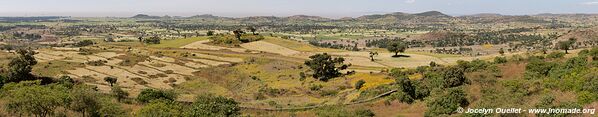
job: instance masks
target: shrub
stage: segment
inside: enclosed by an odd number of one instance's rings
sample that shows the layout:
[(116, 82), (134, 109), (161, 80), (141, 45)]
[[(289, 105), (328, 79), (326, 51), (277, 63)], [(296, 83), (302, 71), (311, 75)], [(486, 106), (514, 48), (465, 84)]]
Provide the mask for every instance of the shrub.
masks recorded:
[(321, 96), (333, 96), (337, 94), (339, 92), (336, 90), (322, 90), (320, 93)]
[(533, 79), (542, 78), (548, 75), (551, 69), (552, 69), (557, 66), (557, 64), (550, 62), (546, 62), (542, 60), (530, 60), (530, 62), (526, 65), (525, 78), (528, 79)]
[(191, 105), (191, 109), (185, 113), (186, 116), (195, 117), (199, 116), (204, 117), (230, 117), (239, 116), (240, 114), (240, 109), (237, 102), (233, 99), (227, 98), (220, 96), (205, 95), (201, 95), (196, 98), (195, 102)]
[(549, 53), (546, 57), (549, 58), (557, 59), (558, 58), (563, 58), (565, 55), (565, 53), (556, 51), (554, 52)]
[(364, 109), (348, 110), (342, 107), (336, 106), (325, 106), (316, 111), (316, 115), (319, 117), (372, 117), (376, 115), (370, 110)]
[(75, 46), (80, 47), (82, 47), (92, 45), (94, 44), (94, 42), (90, 40), (84, 40), (77, 42), (75, 45)]
[(117, 99), (117, 101), (121, 102), (122, 100), (127, 98), (129, 94), (129, 93), (123, 90), (122, 89), (120, 86), (115, 86), (111, 88), (111, 92), (113, 96)]
[(499, 64), (506, 63), (507, 62), (507, 58), (505, 57), (495, 57), (494, 59), (494, 63)]
[(7, 111), (13, 115), (36, 116), (50, 116), (54, 115), (57, 107), (61, 106), (65, 106), (65, 100), (68, 100), (69, 95), (67, 93), (67, 89), (63, 87), (57, 86), (41, 86), (39, 81), (26, 81), (16, 84), (13, 83), (5, 85), (2, 90), (6, 90), (4, 99), (7, 99), (4, 106)]
[(463, 69), (454, 67), (449, 67), (447, 68), (446, 68), (442, 74), (442, 75), (444, 79), (444, 87), (448, 88), (453, 87), (461, 86), (461, 85), (469, 83), (468, 82), (468, 81), (465, 77), (465, 75)]
[(579, 102), (579, 103), (584, 105), (589, 104), (597, 100), (598, 99), (598, 95), (594, 93), (592, 93), (588, 91), (582, 91), (577, 94), (577, 102)]
[(449, 115), (453, 114), (457, 108), (462, 107), (463, 107), (469, 104), (469, 102), (467, 101), (465, 92), (462, 89), (458, 88), (452, 88), (437, 97), (436, 97), (429, 102), (427, 104), (428, 109), (425, 113), (426, 116), (432, 116)]
[(400, 91), (393, 93), (389, 96), (389, 100), (398, 100), (400, 102), (410, 104), (414, 102), (415, 100), (408, 94), (404, 92)]
[(159, 38), (161, 37), (155, 36), (151, 37), (147, 39), (144, 39), (143, 42), (147, 44), (160, 44), (161, 39)]
[(355, 89), (361, 89), (366, 82), (364, 80), (360, 80), (356, 82), (355, 85)]
[(137, 101), (144, 103), (150, 102), (150, 101), (159, 99), (168, 100), (174, 101), (176, 99), (177, 95), (175, 92), (169, 90), (167, 91), (151, 89), (143, 89), (140, 93), (137, 98)]
[(154, 100), (144, 106), (137, 112), (137, 116), (146, 117), (179, 117), (183, 116), (183, 109), (184, 109), (182, 105), (172, 100), (164, 100), (160, 99), (158, 100)]
[(312, 91), (316, 91), (320, 90), (323, 86), (321, 85), (317, 85), (313, 84), (311, 85), (310, 85), (309, 89)]

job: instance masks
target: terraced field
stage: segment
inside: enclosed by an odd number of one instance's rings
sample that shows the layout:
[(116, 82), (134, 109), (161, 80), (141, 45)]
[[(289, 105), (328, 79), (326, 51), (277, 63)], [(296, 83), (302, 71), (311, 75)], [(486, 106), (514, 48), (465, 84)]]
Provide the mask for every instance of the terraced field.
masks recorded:
[[(120, 64), (124, 61), (118, 57), (131, 53), (121, 52), (101, 52), (89, 55), (83, 55), (76, 51), (64, 51), (64, 49), (45, 49), (43, 50), (39, 50), (35, 57), (41, 63), (55, 63), (64, 61), (69, 63), (82, 65), (84, 66), (71, 69), (64, 69), (62, 72), (68, 75), (84, 81), (88, 84), (95, 85), (101, 90), (105, 92), (111, 91), (108, 85), (104, 80), (105, 77), (115, 77), (118, 79), (117, 84), (128, 90), (135, 96), (142, 89), (150, 87), (160, 89), (173, 89), (173, 87), (186, 81), (196, 72), (200, 69), (224, 65), (228, 65), (235, 63), (242, 62), (244, 59), (229, 57), (222, 57), (204, 54), (196, 54), (201, 57), (193, 58), (185, 58), (178, 59), (165, 56), (149, 56), (146, 61), (140, 62), (136, 64), (127, 66)], [(100, 65), (85, 64), (96, 61), (100, 61)]]

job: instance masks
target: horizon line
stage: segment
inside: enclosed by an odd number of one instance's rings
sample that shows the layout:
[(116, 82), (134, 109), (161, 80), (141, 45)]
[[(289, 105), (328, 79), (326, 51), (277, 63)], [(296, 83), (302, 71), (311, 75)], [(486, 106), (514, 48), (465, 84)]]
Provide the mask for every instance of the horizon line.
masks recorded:
[[(176, 17), (190, 17), (202, 15), (211, 15), (219, 17), (232, 18), (260, 17), (263, 16), (286, 17), (302, 15), (309, 16), (315, 16), (325, 18), (333, 19), (350, 18), (354, 18), (369, 15), (380, 15), (396, 13), (404, 13), (413, 14), (429, 12), (436, 11), (441, 13), (447, 15), (454, 17), (466, 16), (488, 14), (493, 14), (507, 16), (529, 16), (546, 14), (565, 15), (598, 15), (598, 13), (582, 12), (570, 12), (556, 13), (550, 12), (540, 13), (518, 14), (507, 14), (487, 12), (473, 13), (466, 14), (452, 13), (446, 13), (441, 11), (433, 10), (421, 12), (405, 12), (397, 11), (393, 12), (375, 11), (371, 12), (349, 13), (323, 13), (325, 14), (329, 14), (328, 16), (324, 15), (319, 15), (311, 13), (256, 13), (258, 12), (251, 13), (231, 12), (211, 13), (189, 12), (0, 12), (0, 17), (33, 17), (56, 16), (63, 17), (86, 18), (98, 18), (102, 17), (125, 18), (129, 18), (138, 15), (160, 16), (161, 17), (165, 16)], [(252, 15), (244, 15), (246, 14), (254, 14)], [(331, 15), (337, 15), (332, 17)], [(80, 15), (73, 15), (78, 14)]]

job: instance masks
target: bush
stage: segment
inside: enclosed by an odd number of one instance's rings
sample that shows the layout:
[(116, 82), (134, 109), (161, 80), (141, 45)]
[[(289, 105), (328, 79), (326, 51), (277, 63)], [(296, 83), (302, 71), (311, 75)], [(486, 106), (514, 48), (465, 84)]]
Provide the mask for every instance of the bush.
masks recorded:
[(548, 75), (553, 68), (558, 66), (557, 65), (557, 64), (550, 62), (546, 62), (542, 60), (537, 60), (537, 59), (535, 60), (530, 60), (530, 62), (526, 65), (525, 78), (528, 79), (533, 79), (542, 78)]
[(175, 92), (169, 90), (169, 91), (158, 90), (152, 89), (143, 89), (140, 93), (137, 98), (137, 101), (144, 103), (150, 102), (150, 101), (159, 99), (168, 100), (174, 101), (175, 100), (177, 96)]
[(499, 64), (506, 63), (507, 62), (507, 58), (505, 57), (495, 57), (494, 59), (494, 63)]
[(597, 100), (598, 100), (598, 95), (594, 93), (592, 93), (588, 91), (582, 91), (577, 94), (577, 102), (584, 105), (589, 104)]
[(324, 87), (321, 85), (317, 85), (313, 84), (311, 85), (310, 85), (309, 89), (312, 91), (317, 91), (321, 89), (322, 88)]
[(549, 53), (546, 57), (549, 58), (555, 59), (559, 58), (563, 58), (565, 55), (565, 53), (556, 51), (554, 52)]
[(348, 110), (342, 107), (336, 106), (325, 106), (316, 111), (316, 115), (319, 117), (372, 117), (376, 115), (370, 110), (364, 109)]
[(59, 86), (40, 86), (40, 81), (34, 81), (30, 82), (28, 81), (24, 81), (18, 84), (12, 83), (2, 88), (7, 91), (4, 98), (6, 101), (4, 106), (7, 111), (13, 115), (34, 116), (51, 116), (55, 114), (56, 107), (65, 106), (65, 100), (68, 100), (69, 95), (66, 88)]
[(393, 93), (389, 96), (389, 100), (398, 100), (400, 102), (410, 104), (414, 102), (415, 100), (408, 94), (404, 92), (400, 91)]
[(469, 102), (467, 101), (465, 92), (462, 89), (458, 88), (452, 88), (437, 97), (436, 97), (429, 102), (427, 104), (428, 109), (425, 113), (426, 116), (432, 116), (449, 115), (453, 114), (459, 107), (463, 107), (469, 104)]
[(359, 89), (357, 90), (361, 89), (366, 82), (364, 80), (360, 80), (356, 82), (355, 85), (355, 89)]
[(195, 117), (230, 117), (239, 116), (240, 114), (240, 109), (237, 102), (233, 99), (227, 98), (220, 96), (205, 95), (201, 95), (197, 97), (195, 101), (191, 106), (190, 110), (185, 113), (186, 116)]
[(160, 99), (158, 100), (154, 100), (144, 106), (137, 112), (137, 116), (144, 117), (179, 117), (183, 116), (183, 109), (184, 109), (182, 105), (174, 101), (170, 100), (164, 100)]
[(161, 37), (155, 36), (151, 37), (147, 39), (144, 39), (143, 42), (147, 44), (160, 44), (161, 39), (159, 38)]
[(444, 87), (447, 88), (460, 86), (468, 83), (468, 81), (465, 77), (465, 75), (463, 69), (454, 67), (447, 67), (442, 74), (442, 75), (444, 79)]
[(111, 92), (113, 96), (117, 99), (117, 101), (121, 102), (122, 100), (127, 98), (129, 94), (129, 93), (123, 90), (122, 89), (120, 86), (114, 86), (111, 88)]
[(82, 40), (84, 41), (80, 41), (75, 44), (76, 47), (82, 47), (92, 45), (94, 44), (94, 42), (90, 40)]

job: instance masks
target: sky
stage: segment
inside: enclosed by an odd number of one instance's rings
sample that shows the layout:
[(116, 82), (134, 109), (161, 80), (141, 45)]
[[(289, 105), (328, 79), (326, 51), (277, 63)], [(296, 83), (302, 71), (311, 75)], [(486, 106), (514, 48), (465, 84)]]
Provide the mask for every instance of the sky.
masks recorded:
[(350, 17), (354, 17), (371, 14), (379, 14), (397, 12), (415, 13), (429, 11), (439, 11), (447, 14), (456, 16), (461, 15), (468, 15), (482, 13), (496, 13), (508, 15), (527, 15), (543, 13), (598, 13), (598, 0), (0, 0), (0, 16), (62, 16), (85, 17), (128, 17), (138, 14), (181, 16), (188, 16), (204, 14), (211, 14), (219, 16), (235, 17), (258, 16), (279, 16), (304, 15), (313, 15), (333, 18)]

